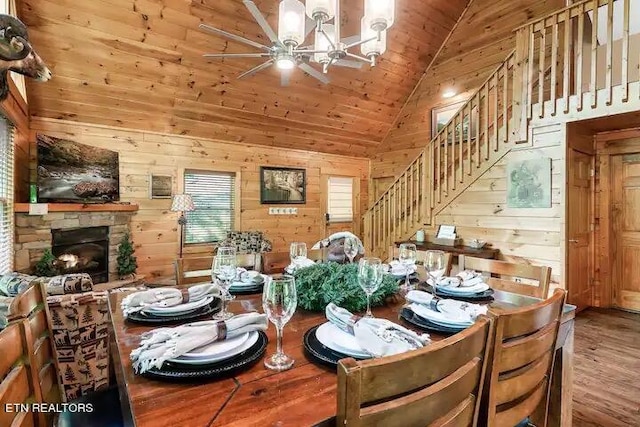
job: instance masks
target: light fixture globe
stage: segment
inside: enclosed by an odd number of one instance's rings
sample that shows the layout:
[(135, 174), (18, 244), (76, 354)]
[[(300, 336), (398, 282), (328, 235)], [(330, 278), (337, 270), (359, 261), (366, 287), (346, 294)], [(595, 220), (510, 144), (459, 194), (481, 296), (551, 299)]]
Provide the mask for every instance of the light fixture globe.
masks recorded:
[(376, 31), (383, 31), (389, 28), (393, 25), (395, 18), (395, 0), (365, 0), (365, 14), (364, 18), (367, 22), (367, 26)]
[(276, 65), (278, 69), (283, 70), (290, 70), (294, 68), (296, 64), (295, 60), (292, 56), (288, 55), (282, 55), (276, 58)]
[(361, 21), (361, 40), (370, 40), (361, 44), (361, 53), (368, 58), (380, 56), (386, 52), (386, 30), (384, 30), (379, 33), (371, 28), (364, 17)]
[(331, 59), (330, 54), (334, 49), (331, 44), (331, 42), (335, 43), (335, 26), (332, 24), (326, 24), (321, 27), (324, 32), (324, 34), (320, 32), (315, 32), (315, 39), (314, 50), (319, 52), (314, 54), (314, 60), (319, 63), (324, 64), (329, 63)]
[(335, 16), (336, 4), (336, 0), (306, 0), (306, 12), (307, 16), (317, 22), (318, 21), (324, 23), (330, 20)]
[(288, 46), (297, 46), (303, 42), (305, 38), (305, 5), (297, 0), (281, 0), (279, 7), (279, 14), (278, 37), (282, 43)]

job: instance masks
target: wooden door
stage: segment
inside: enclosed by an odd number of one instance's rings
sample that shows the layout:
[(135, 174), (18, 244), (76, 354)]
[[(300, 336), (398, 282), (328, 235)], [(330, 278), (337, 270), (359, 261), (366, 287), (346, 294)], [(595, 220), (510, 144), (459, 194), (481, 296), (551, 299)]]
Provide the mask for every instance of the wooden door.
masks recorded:
[[(324, 210), (323, 214), (324, 228), (324, 238), (338, 232), (347, 231), (359, 235), (359, 223), (358, 219), (359, 211), (358, 207), (359, 193), (359, 182), (357, 177), (329, 175), (321, 175), (322, 187), (322, 203)], [(346, 213), (350, 209), (350, 216)], [(333, 211), (334, 215), (330, 215), (330, 211)], [(333, 205), (331, 209), (329, 205)]]
[(592, 182), (593, 156), (581, 152), (570, 148), (568, 155), (568, 166), (567, 170), (568, 182), (567, 190), (568, 194), (567, 219), (567, 280), (568, 302), (584, 309), (592, 304), (593, 264), (592, 250), (593, 246), (592, 237), (592, 205), (593, 189)]
[(640, 311), (640, 153), (612, 156), (612, 203), (611, 208), (613, 247), (614, 252), (611, 258), (613, 263), (613, 300), (615, 306), (627, 310)]

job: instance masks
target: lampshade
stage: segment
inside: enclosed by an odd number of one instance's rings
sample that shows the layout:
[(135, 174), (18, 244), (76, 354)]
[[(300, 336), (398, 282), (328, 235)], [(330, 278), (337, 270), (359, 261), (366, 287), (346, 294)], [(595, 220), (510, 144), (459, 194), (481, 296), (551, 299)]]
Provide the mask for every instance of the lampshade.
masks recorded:
[(361, 45), (361, 51), (364, 56), (368, 57), (372, 55), (376, 56), (381, 55), (386, 52), (386, 30), (380, 31), (380, 40), (377, 39), (378, 33), (369, 26), (365, 18), (362, 18), (361, 23), (361, 40), (366, 40), (376, 38), (376, 39), (366, 42)]
[[(330, 61), (330, 57), (328, 56), (327, 52), (332, 50), (331, 44), (325, 35), (321, 33), (316, 32), (315, 39), (314, 50), (324, 52), (316, 53), (314, 55), (314, 60), (319, 63), (326, 63)], [(326, 24), (321, 27), (328, 37), (330, 39), (335, 42), (335, 26), (332, 24)]]
[(335, 15), (336, 4), (336, 0), (306, 0), (306, 12), (308, 17), (316, 20), (321, 19), (323, 23), (332, 19)]
[(369, 27), (376, 31), (382, 31), (388, 29), (393, 25), (395, 18), (395, 0), (365, 0), (365, 19)]
[(193, 211), (195, 208), (193, 203), (192, 196), (188, 194), (178, 194), (173, 196), (173, 198), (171, 207), (171, 211), (182, 212), (189, 211)]
[(305, 13), (305, 5), (297, 0), (281, 0), (279, 7), (279, 16), (278, 35), (280, 40), (285, 44), (291, 44), (296, 46), (303, 42), (305, 38), (305, 24), (306, 20)]

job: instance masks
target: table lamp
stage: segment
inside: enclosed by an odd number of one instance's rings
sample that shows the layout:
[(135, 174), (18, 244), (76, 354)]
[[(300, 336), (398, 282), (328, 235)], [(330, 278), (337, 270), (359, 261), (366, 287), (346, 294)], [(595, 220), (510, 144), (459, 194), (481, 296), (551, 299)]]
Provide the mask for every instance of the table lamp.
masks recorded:
[(177, 194), (173, 196), (171, 211), (176, 212), (182, 212), (178, 220), (178, 224), (180, 225), (180, 248), (179, 257), (182, 258), (183, 252), (183, 244), (184, 232), (183, 228), (187, 221), (186, 217), (184, 213), (185, 212), (193, 211), (195, 209), (191, 195), (187, 194)]

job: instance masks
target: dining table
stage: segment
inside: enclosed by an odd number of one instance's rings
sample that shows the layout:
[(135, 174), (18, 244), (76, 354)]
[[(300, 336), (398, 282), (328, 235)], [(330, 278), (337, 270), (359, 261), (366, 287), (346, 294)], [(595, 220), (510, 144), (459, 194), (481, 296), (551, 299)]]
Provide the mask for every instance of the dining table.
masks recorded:
[[(245, 371), (223, 379), (197, 384), (173, 383), (149, 379), (134, 373), (129, 353), (140, 344), (141, 334), (154, 327), (127, 322), (119, 306), (127, 292), (110, 293), (109, 304), (115, 338), (112, 342), (114, 365), (125, 425), (141, 427), (173, 427), (178, 426), (201, 427), (223, 426), (231, 427), (266, 426), (335, 426), (337, 398), (337, 375), (335, 370), (312, 362), (305, 354), (302, 337), (307, 330), (326, 321), (324, 312), (310, 312), (299, 308), (284, 328), (283, 351), (295, 359), (295, 365), (289, 370), (278, 372), (266, 369), (261, 360)], [(556, 346), (549, 412), (549, 426), (571, 426), (571, 417), (573, 369), (572, 363), (575, 307), (566, 303)], [(536, 303), (539, 299), (496, 290), (493, 301), (489, 303), (490, 313), (522, 307)], [(418, 330), (398, 317), (405, 301), (397, 295), (387, 299), (385, 305), (372, 308), (374, 316), (392, 320), (412, 329)], [(256, 311), (262, 312), (261, 294), (238, 297), (229, 304), (230, 312), (237, 313)], [(267, 332), (269, 341), (265, 357), (276, 351), (276, 330), (271, 324)], [(444, 339), (444, 335), (430, 332), (432, 341)]]

